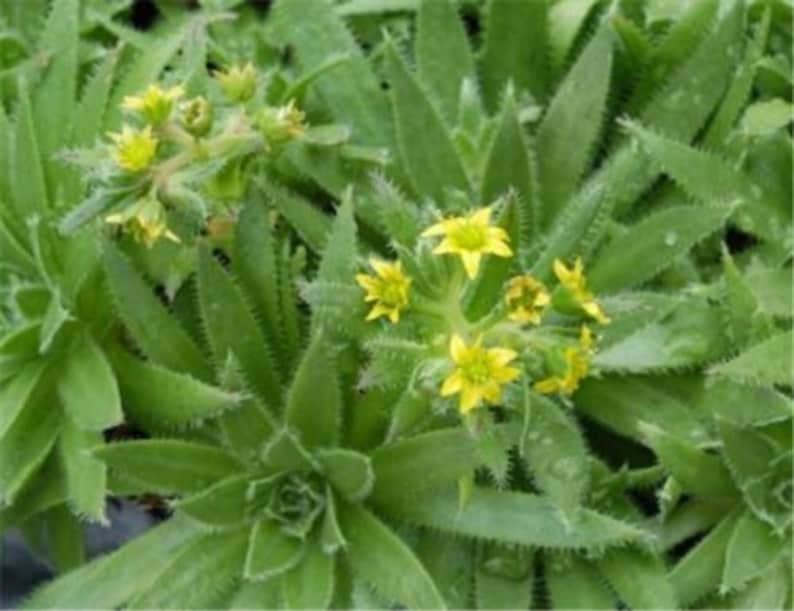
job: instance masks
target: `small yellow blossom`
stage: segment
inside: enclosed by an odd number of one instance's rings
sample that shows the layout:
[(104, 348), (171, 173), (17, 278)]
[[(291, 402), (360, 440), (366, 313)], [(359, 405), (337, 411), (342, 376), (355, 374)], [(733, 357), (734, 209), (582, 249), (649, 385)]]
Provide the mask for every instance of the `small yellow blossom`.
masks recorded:
[(130, 172), (139, 172), (146, 169), (155, 157), (158, 144), (157, 138), (152, 135), (151, 127), (147, 126), (141, 130), (135, 130), (125, 124), (120, 133), (109, 134), (110, 139), (116, 144), (113, 156), (119, 167)]
[(592, 334), (588, 326), (582, 325), (580, 335), (579, 344), (575, 346), (569, 346), (563, 350), (561, 362), (554, 368), (559, 370), (552, 375), (535, 383), (533, 387), (536, 391), (545, 394), (551, 394), (558, 393), (568, 395), (572, 394), (578, 386), (580, 381), (586, 376), (589, 370), (590, 357), (593, 343)]
[(453, 335), (450, 342), (450, 355), (457, 368), (444, 380), (440, 394), (445, 397), (460, 392), (459, 408), (462, 413), (466, 413), (475, 408), (484, 400), (492, 404), (498, 403), (501, 399), (503, 385), (515, 380), (520, 374), (519, 369), (507, 365), (517, 357), (517, 352), (503, 348), (486, 348), (481, 345), (482, 337), (478, 338), (473, 345), (467, 347), (460, 335)]
[(227, 98), (234, 103), (240, 103), (245, 102), (252, 98), (256, 90), (257, 79), (256, 71), (252, 63), (248, 62), (244, 67), (234, 66), (224, 71), (219, 71), (214, 74)]
[(540, 323), (542, 313), (550, 302), (550, 295), (543, 284), (530, 275), (520, 275), (512, 278), (508, 284), (505, 296), (505, 300), (508, 307), (508, 319), (522, 324), (531, 323), (536, 325)]
[(409, 291), (411, 280), (403, 271), (400, 260), (392, 263), (374, 259), (370, 259), (370, 264), (377, 275), (357, 274), (355, 278), (357, 283), (367, 292), (365, 302), (375, 302), (366, 319), (368, 321), (373, 320), (381, 316), (387, 316), (392, 323), (399, 322), (400, 313), (407, 307), (409, 299)]
[(126, 110), (130, 110), (140, 113), (148, 123), (156, 126), (161, 124), (168, 119), (172, 111), (175, 101), (184, 95), (183, 87), (177, 86), (164, 90), (154, 84), (149, 86), (145, 92), (138, 96), (126, 96), (122, 103), (122, 107)]
[(109, 215), (105, 218), (105, 222), (115, 225), (121, 225), (130, 232), (134, 239), (151, 248), (162, 236), (174, 242), (180, 242), (179, 238), (168, 229), (163, 208), (159, 201), (152, 197), (148, 197), (140, 200), (134, 205), (122, 212)]
[(422, 237), (436, 236), (443, 235), (444, 239), (434, 250), (434, 254), (457, 254), (461, 256), (464, 267), (469, 278), (474, 278), (478, 271), (481, 258), (484, 254), (492, 254), (502, 257), (511, 257), (513, 253), (508, 245), (509, 237), (504, 229), (490, 225), (491, 207), (484, 207), (466, 216), (452, 218), (443, 220), (431, 226), (422, 233)]
[(592, 293), (587, 290), (583, 269), (582, 259), (578, 256), (573, 267), (569, 268), (559, 259), (554, 260), (554, 271), (562, 286), (554, 294), (554, 305), (559, 307), (560, 311), (567, 313), (578, 310), (583, 312), (587, 315), (601, 324), (608, 324), (610, 320), (595, 299)]

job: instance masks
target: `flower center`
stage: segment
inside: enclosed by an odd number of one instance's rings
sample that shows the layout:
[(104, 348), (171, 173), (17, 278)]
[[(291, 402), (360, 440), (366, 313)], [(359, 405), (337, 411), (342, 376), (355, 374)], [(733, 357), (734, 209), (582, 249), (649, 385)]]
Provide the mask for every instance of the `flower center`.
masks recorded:
[(487, 241), (486, 228), (482, 226), (473, 224), (466, 222), (457, 228), (452, 238), (458, 247), (464, 250), (477, 251), (481, 249)]
[(473, 361), (461, 367), (461, 371), (465, 379), (472, 384), (477, 385), (481, 385), (487, 383), (491, 378), (491, 372), (484, 355), (478, 355)]
[(380, 292), (380, 301), (384, 303), (385, 305), (393, 307), (399, 306), (403, 304), (403, 298), (401, 288), (398, 283), (390, 282), (383, 282)]

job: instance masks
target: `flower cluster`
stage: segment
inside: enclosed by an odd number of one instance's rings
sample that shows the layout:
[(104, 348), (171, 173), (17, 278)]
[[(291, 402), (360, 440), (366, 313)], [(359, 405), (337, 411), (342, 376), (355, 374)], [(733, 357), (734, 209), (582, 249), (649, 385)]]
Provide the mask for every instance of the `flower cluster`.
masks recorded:
[(432, 250), (432, 255), (453, 255), (459, 260), (450, 272), (448, 290), (435, 295), (425, 294), (418, 287), (412, 296), (412, 279), (404, 271), (402, 261), (369, 260), (374, 274), (357, 274), (356, 281), (366, 292), (364, 300), (371, 305), (367, 322), (385, 316), (393, 325), (401, 321), (401, 315), (414, 309), (418, 312), (436, 317), (436, 328), (446, 329), (445, 355), (447, 376), (440, 384), (439, 394), (443, 397), (458, 395), (460, 412), (466, 414), (484, 404), (498, 405), (502, 400), (503, 388), (526, 374), (535, 391), (544, 394), (571, 395), (590, 371), (596, 339), (588, 321), (603, 325), (611, 321), (587, 287), (583, 261), (578, 257), (570, 266), (558, 259), (552, 264), (557, 285), (549, 288), (539, 279), (527, 273), (520, 273), (507, 280), (493, 310), (479, 320), (471, 321), (465, 316), (463, 302), (467, 288), (481, 273), (483, 258), (489, 255), (504, 258), (514, 257), (508, 233), (492, 222), (493, 206), (487, 206), (464, 215), (442, 219), (421, 232), (423, 238), (442, 238)]
[[(215, 216), (226, 216), (225, 203), (241, 196), (245, 187), (244, 167), (258, 154), (272, 154), (290, 141), (302, 137), (306, 129), (305, 117), (292, 99), (279, 106), (271, 106), (263, 101), (264, 95), (255, 67), (250, 63), (216, 72), (202, 94), (188, 97), (186, 88), (180, 85), (166, 86), (152, 84), (139, 94), (124, 97), (121, 107), (128, 119), (119, 132), (109, 134), (110, 154), (113, 164), (105, 187), (115, 191), (126, 189), (130, 195), (115, 205), (117, 210), (105, 217), (107, 223), (118, 225), (149, 248), (162, 237), (178, 241), (177, 233), (168, 227), (169, 209), (181, 202), (189, 202), (191, 210), (183, 210), (183, 216), (200, 216), (203, 224), (209, 223)], [(176, 192), (182, 197), (170, 197)]]

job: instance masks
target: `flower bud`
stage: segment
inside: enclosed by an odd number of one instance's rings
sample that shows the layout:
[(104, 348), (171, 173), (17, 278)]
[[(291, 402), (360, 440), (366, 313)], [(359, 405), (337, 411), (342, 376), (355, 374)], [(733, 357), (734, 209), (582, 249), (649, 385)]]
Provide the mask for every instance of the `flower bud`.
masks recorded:
[(252, 63), (248, 62), (244, 67), (234, 66), (225, 71), (216, 72), (215, 76), (228, 100), (233, 103), (243, 103), (252, 98), (255, 92), (257, 83), (257, 75)]
[(287, 105), (279, 107), (264, 107), (257, 113), (256, 120), (257, 125), (270, 145), (279, 145), (302, 135), (305, 131), (305, 114), (301, 111), (290, 101)]
[(214, 113), (212, 105), (202, 96), (198, 96), (184, 103), (181, 108), (180, 120), (183, 127), (187, 132), (196, 137), (203, 137), (209, 132), (212, 126)]
[(122, 107), (126, 110), (138, 112), (150, 125), (158, 126), (167, 121), (171, 114), (175, 102), (184, 94), (184, 90), (178, 86), (165, 90), (156, 85), (150, 85), (144, 93), (138, 96), (129, 96), (125, 97), (122, 103)]

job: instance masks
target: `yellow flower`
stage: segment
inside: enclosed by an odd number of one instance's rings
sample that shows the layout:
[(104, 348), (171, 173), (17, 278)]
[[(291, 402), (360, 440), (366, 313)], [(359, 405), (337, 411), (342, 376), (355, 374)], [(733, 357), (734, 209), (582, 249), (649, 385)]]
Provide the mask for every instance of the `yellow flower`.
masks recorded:
[(256, 76), (256, 71), (252, 63), (248, 62), (244, 67), (234, 66), (224, 71), (219, 71), (214, 74), (227, 98), (234, 103), (246, 102), (254, 95), (257, 83)]
[(550, 302), (550, 295), (543, 284), (530, 275), (520, 275), (512, 278), (508, 284), (505, 300), (509, 309), (508, 318), (513, 321), (524, 324), (526, 323), (539, 324), (542, 312)]
[(377, 275), (357, 274), (355, 278), (357, 283), (366, 291), (365, 302), (374, 302), (374, 306), (367, 316), (366, 321), (373, 320), (381, 316), (387, 316), (392, 323), (398, 323), (401, 311), (407, 307), (409, 291), (411, 280), (403, 271), (400, 261), (390, 263), (370, 258), (370, 265), (375, 271)]
[(119, 213), (108, 215), (104, 221), (111, 224), (124, 226), (132, 235), (135, 240), (144, 244), (150, 249), (162, 236), (174, 242), (180, 242), (179, 238), (168, 229), (163, 208), (159, 201), (150, 196), (139, 201), (134, 205)]
[(149, 123), (156, 126), (161, 124), (169, 118), (173, 108), (174, 102), (184, 95), (184, 91), (182, 87), (178, 86), (163, 90), (158, 86), (153, 84), (142, 94), (138, 96), (126, 96), (122, 103), (122, 107), (126, 110), (131, 110), (140, 113), (145, 119)]
[(151, 127), (147, 126), (143, 129), (137, 131), (126, 125), (124, 125), (121, 133), (110, 134), (109, 136), (116, 146), (113, 155), (116, 162), (122, 169), (132, 172), (139, 172), (147, 168), (155, 156), (158, 144), (158, 140), (152, 135)]
[(583, 271), (583, 264), (581, 258), (577, 257), (573, 267), (568, 269), (560, 259), (555, 259), (553, 269), (561, 284), (560, 290), (555, 291), (554, 304), (562, 313), (575, 313), (581, 311), (601, 324), (608, 324), (610, 320), (603, 311), (601, 307), (594, 298), (593, 294), (586, 289), (586, 282)]
[(544, 394), (551, 394), (558, 393), (568, 395), (572, 394), (578, 386), (580, 381), (586, 376), (589, 370), (590, 357), (593, 343), (591, 330), (583, 324), (580, 334), (579, 344), (563, 349), (561, 363), (555, 363), (551, 367), (558, 370), (552, 375), (535, 383), (532, 387), (537, 391)]
[(516, 358), (517, 352), (503, 348), (485, 348), (481, 345), (482, 337), (478, 338), (472, 346), (466, 346), (460, 335), (453, 335), (450, 342), (450, 355), (457, 368), (444, 380), (440, 393), (445, 397), (460, 392), (459, 410), (464, 414), (479, 406), (483, 400), (493, 404), (498, 403), (501, 399), (503, 385), (516, 379), (520, 373), (519, 369), (507, 365)]
[(492, 254), (502, 257), (511, 257), (513, 253), (507, 244), (509, 237), (503, 229), (489, 224), (491, 212), (491, 207), (484, 207), (466, 216), (452, 218), (443, 220), (431, 226), (422, 233), (423, 237), (443, 235), (444, 239), (434, 250), (434, 254), (457, 254), (461, 256), (464, 267), (469, 278), (474, 278), (478, 271), (481, 258), (484, 254)]

